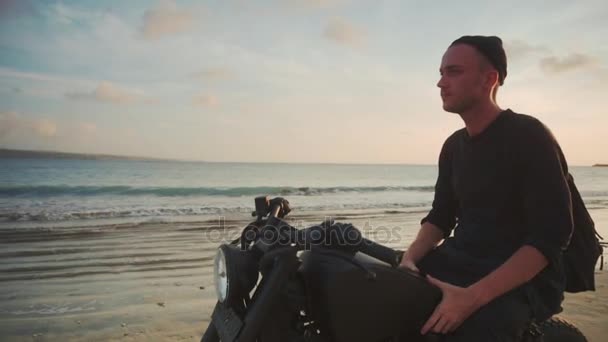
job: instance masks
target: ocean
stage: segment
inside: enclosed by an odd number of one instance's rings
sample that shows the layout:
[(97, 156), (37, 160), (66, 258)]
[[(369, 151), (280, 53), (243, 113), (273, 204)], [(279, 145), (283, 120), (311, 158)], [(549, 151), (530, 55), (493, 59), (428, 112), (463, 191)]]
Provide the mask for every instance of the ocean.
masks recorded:
[[(437, 166), (387, 165), (258, 164), (124, 160), (27, 159), (0, 159), (0, 329), (3, 340), (81, 340), (86, 341), (199, 339), (211, 315), (216, 299), (213, 277), (213, 261), (218, 245), (233, 240), (251, 218), (255, 195), (285, 196), (293, 207), (290, 222), (299, 227), (321, 222), (328, 215), (339, 221), (353, 223), (367, 237), (393, 248), (405, 249), (416, 236), (420, 220), (431, 207)], [(608, 168), (573, 167), (572, 172), (601, 234), (608, 237)]]
[[(377, 211), (424, 212), (430, 209), (438, 167), (425, 165), (364, 165), (296, 164), (215, 163), (201, 162), (120, 160), (36, 159), (8, 158), (0, 161), (0, 228), (34, 227), (154, 222), (183, 222), (205, 220), (218, 216), (244, 218), (253, 210), (255, 197), (260, 195), (281, 196), (289, 200), (295, 212), (333, 211), (337, 213), (347, 211)], [(592, 209), (608, 208), (608, 168), (596, 167), (571, 167), (571, 171), (588, 207)]]

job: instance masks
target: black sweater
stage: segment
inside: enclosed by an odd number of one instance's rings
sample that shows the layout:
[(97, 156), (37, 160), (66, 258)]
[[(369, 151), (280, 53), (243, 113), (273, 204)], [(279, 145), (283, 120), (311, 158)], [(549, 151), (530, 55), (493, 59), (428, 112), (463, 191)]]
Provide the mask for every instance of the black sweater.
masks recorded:
[(422, 222), (428, 221), (439, 227), (447, 238), (440, 249), (452, 259), (449, 265), (459, 269), (464, 278), (453, 280), (463, 286), (478, 280), (502, 264), (523, 245), (530, 245), (539, 250), (549, 261), (549, 266), (524, 287), (531, 300), (542, 306), (537, 312), (537, 316), (546, 316), (558, 310), (562, 300), (565, 283), (562, 270), (561, 253), (567, 246), (572, 230), (571, 201), (566, 179), (568, 168), (560, 147), (551, 133), (540, 121), (530, 116), (505, 110), (480, 134), (470, 137), (464, 128), (455, 132), (444, 143), (439, 160), (439, 172), (432, 209)]

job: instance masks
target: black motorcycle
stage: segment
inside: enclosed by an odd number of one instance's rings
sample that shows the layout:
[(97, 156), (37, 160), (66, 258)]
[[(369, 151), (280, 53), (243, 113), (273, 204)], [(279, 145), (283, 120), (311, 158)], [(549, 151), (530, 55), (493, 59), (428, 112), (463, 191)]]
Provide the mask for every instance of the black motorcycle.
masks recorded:
[[(441, 299), (441, 291), (418, 274), (397, 267), (404, 252), (397, 251), (364, 238), (359, 230), (352, 225), (329, 221), (303, 229), (294, 228), (282, 219), (291, 211), (288, 201), (282, 198), (257, 197), (253, 214), (257, 219), (244, 228), (239, 238), (229, 244), (222, 244), (218, 249), (214, 264), (214, 277), (218, 301), (212, 314), (211, 321), (201, 340), (203, 342), (302, 342), (441, 341), (441, 335), (420, 335), (419, 331)], [(563, 320), (555, 317), (540, 323), (531, 322), (521, 341), (582, 342), (587, 340), (577, 328)]]

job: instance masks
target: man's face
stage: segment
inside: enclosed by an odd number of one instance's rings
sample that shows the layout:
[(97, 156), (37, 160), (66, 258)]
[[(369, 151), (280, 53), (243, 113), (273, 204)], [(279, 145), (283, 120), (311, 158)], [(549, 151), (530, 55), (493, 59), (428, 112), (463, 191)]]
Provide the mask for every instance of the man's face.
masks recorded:
[(441, 61), (440, 72), (441, 77), (437, 85), (441, 90), (441, 96), (443, 103), (443, 109), (448, 112), (457, 113), (462, 113), (474, 106), (486, 96), (486, 89), (484, 89), (484, 78), (485, 74), (482, 70), (481, 64), (483, 58), (473, 47), (463, 44), (458, 44), (448, 48)]

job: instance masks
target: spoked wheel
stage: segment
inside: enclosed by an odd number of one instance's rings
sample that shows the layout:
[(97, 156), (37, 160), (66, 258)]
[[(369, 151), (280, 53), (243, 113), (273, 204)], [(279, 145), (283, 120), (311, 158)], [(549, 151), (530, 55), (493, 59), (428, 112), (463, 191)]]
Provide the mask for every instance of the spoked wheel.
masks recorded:
[(543, 334), (544, 342), (587, 342), (588, 340), (578, 328), (563, 318), (553, 317), (537, 325)]

